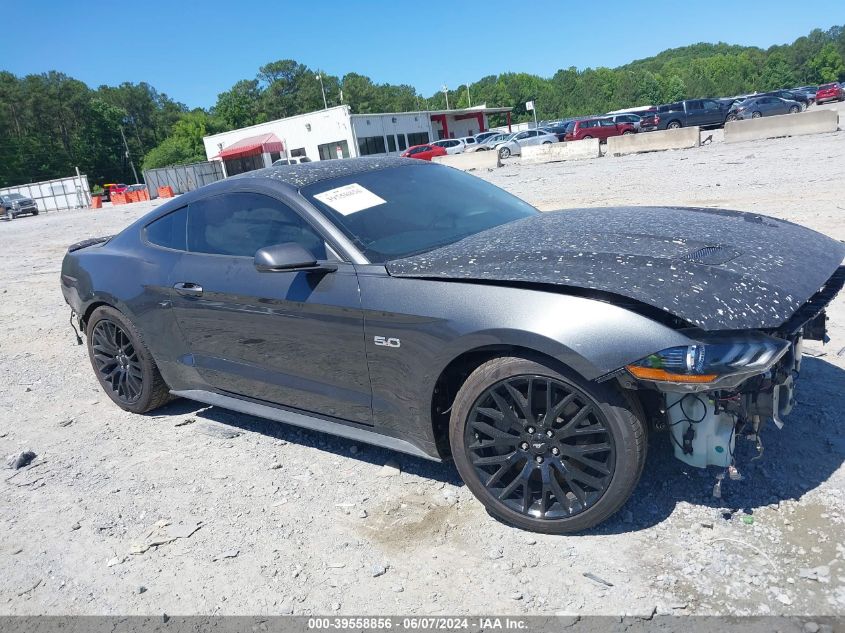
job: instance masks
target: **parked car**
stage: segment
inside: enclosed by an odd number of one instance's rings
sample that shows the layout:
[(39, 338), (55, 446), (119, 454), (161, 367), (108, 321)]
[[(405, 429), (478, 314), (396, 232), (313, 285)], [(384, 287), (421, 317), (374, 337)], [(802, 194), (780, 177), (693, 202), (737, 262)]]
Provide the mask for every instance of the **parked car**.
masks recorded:
[(433, 157), (447, 155), (447, 149), (437, 145), (431, 144), (423, 144), (410, 147), (401, 153), (401, 157), (418, 159), (420, 160), (431, 161)]
[(282, 158), (278, 159), (272, 163), (273, 166), (288, 165), (292, 165), (304, 163), (311, 162), (311, 159), (306, 156), (299, 157), (294, 157)]
[(660, 118), (657, 129), (675, 129), (683, 127), (698, 126), (703, 128), (716, 127), (722, 127), (725, 122), (731, 105), (716, 99), (692, 99), (659, 106), (657, 111)]
[(444, 148), (448, 154), (458, 154), (463, 152), (466, 147), (466, 143), (461, 139), (441, 139), (430, 144)]
[(625, 122), (623, 123), (616, 123), (610, 118), (604, 117), (579, 120), (573, 122), (571, 128), (568, 128), (565, 138), (566, 141), (582, 140), (596, 138), (603, 142), (608, 138), (612, 136), (626, 135), (635, 133), (636, 131), (633, 124)]
[(845, 101), (845, 90), (837, 83), (829, 83), (819, 86), (815, 99), (816, 103), (820, 104), (831, 101)]
[(482, 132), (474, 136), (476, 143), (480, 143), (485, 141), (491, 137), (499, 134), (502, 132), (487, 130), (489, 131)]
[(142, 191), (147, 189), (147, 186), (144, 184), (132, 184), (127, 187), (125, 191), (127, 193), (138, 191)]
[(39, 210), (35, 201), (18, 193), (7, 193), (5, 194), (0, 194), (0, 216), (9, 221), (21, 215), (29, 214), (34, 215), (39, 215)]
[(804, 93), (810, 98), (811, 102), (815, 102), (818, 89), (818, 86), (803, 86), (796, 89), (796, 90)]
[(636, 132), (641, 131), (641, 124), (642, 118), (640, 115), (633, 113), (619, 113), (621, 114), (606, 115), (606, 117), (614, 121), (614, 123), (629, 123), (633, 125)]
[(555, 135), (559, 141), (563, 141), (565, 136), (566, 130), (566, 121), (556, 125), (549, 125), (543, 126), (539, 129), (548, 133)]
[(539, 130), (526, 130), (514, 134), (508, 139), (496, 145), (495, 149), (499, 152), (499, 157), (504, 159), (514, 155), (521, 155), (521, 147), (550, 144), (558, 142), (558, 137), (554, 134)]
[(475, 144), (474, 146), (469, 146), (464, 152), (488, 151), (494, 149), (496, 145), (497, 145), (508, 139), (513, 134), (507, 133), (499, 133), (488, 137), (484, 140)]
[(762, 117), (797, 113), (801, 111), (801, 105), (798, 101), (793, 101), (771, 96), (761, 96), (747, 99), (734, 105), (729, 113), (729, 120), (741, 120)]
[(802, 106), (802, 109), (806, 109), (812, 102), (812, 101), (807, 93), (795, 90), (776, 90), (774, 91), (766, 92), (756, 96), (773, 96), (785, 99), (799, 102)]
[(468, 136), (466, 137), (462, 137), (456, 140), (463, 141), (464, 145), (464, 151), (476, 145), (477, 141), (474, 136)]
[(640, 117), (640, 122), (639, 131), (642, 132), (652, 131), (658, 128), (659, 118), (656, 107), (653, 107), (646, 110), (636, 112), (635, 114)]
[[(845, 284), (845, 244), (788, 221), (728, 210), (668, 207), (589, 208), (544, 213), (478, 177), (445, 166), (381, 156), (253, 171), (216, 182), (167, 201), (114, 236), (70, 245), (56, 280), (85, 336), (92, 371), (109, 400), (130, 414), (145, 414), (178, 397), (440, 461), (450, 459), (467, 486), (493, 516), (519, 528), (553, 534), (582, 531), (610, 518), (632, 495), (645, 464), (649, 433), (671, 433), (672, 442), (660, 442), (688, 467), (664, 470), (683, 481), (690, 467), (717, 467), (721, 474), (749, 451), (733, 451), (739, 432), (766, 433), (792, 409), (803, 341), (826, 338), (826, 308)], [(338, 473), (319, 472), (304, 484), (327, 494)], [(295, 461), (316, 450), (309, 439), (286, 447)], [(336, 517), (317, 512), (309, 529), (337, 527)], [(133, 465), (140, 479), (159, 462), (138, 457)]]

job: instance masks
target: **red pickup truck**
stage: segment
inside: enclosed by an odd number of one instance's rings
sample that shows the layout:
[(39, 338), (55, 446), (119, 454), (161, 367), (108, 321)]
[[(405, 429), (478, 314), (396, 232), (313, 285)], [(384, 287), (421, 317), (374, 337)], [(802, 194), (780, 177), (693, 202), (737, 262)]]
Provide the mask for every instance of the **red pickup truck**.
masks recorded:
[(110, 201), (112, 193), (124, 193), (128, 189), (128, 185), (124, 184), (119, 184), (109, 183), (103, 185), (103, 190), (104, 192), (102, 198), (103, 201)]
[(580, 140), (593, 138), (597, 138), (603, 141), (612, 136), (626, 135), (635, 133), (635, 128), (632, 123), (626, 122), (615, 123), (611, 118), (591, 118), (575, 121), (570, 123), (565, 136), (566, 141)]

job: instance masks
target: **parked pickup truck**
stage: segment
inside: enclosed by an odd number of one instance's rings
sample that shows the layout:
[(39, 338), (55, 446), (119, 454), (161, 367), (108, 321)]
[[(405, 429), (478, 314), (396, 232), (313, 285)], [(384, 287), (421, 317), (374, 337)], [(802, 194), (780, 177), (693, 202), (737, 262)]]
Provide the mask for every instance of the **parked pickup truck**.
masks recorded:
[(691, 99), (659, 106), (657, 113), (659, 117), (658, 129), (674, 129), (691, 126), (710, 127), (722, 127), (725, 123), (731, 104), (714, 99)]

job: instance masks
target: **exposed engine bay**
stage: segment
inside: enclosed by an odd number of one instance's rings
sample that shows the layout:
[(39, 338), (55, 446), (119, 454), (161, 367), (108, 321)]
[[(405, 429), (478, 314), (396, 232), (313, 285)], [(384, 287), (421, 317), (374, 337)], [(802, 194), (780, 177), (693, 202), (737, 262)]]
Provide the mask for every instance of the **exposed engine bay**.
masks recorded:
[[(628, 367), (629, 374), (639, 379), (634, 383), (621, 379), (624, 386), (644, 390), (640, 392), (655, 428), (669, 433), (675, 457), (685, 463), (698, 468), (713, 466), (725, 469), (718, 474), (713, 491), (715, 497), (721, 497), (721, 484), (726, 477), (733, 480), (742, 479), (735, 452), (737, 437), (755, 441), (758, 460), (765, 450), (759, 434), (769, 420), (780, 429), (795, 405), (795, 387), (800, 374), (804, 338), (826, 342), (825, 314), (823, 310), (796, 332), (755, 333), (760, 337), (744, 335), (742, 340), (725, 337), (712, 345), (692, 346), (686, 349), (672, 349)], [(707, 388), (708, 382), (722, 383), (722, 388)], [(672, 374), (683, 369), (689, 373)], [(678, 382), (663, 381), (667, 378)]]

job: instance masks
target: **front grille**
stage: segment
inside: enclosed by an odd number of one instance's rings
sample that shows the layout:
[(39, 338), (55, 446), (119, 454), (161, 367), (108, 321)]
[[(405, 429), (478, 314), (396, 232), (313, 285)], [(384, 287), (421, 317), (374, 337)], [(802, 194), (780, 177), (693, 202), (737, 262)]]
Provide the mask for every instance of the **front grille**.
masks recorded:
[(840, 266), (819, 291), (815, 294), (789, 318), (780, 329), (790, 334), (797, 333), (802, 327), (821, 313), (842, 289), (845, 284), (845, 266)]

